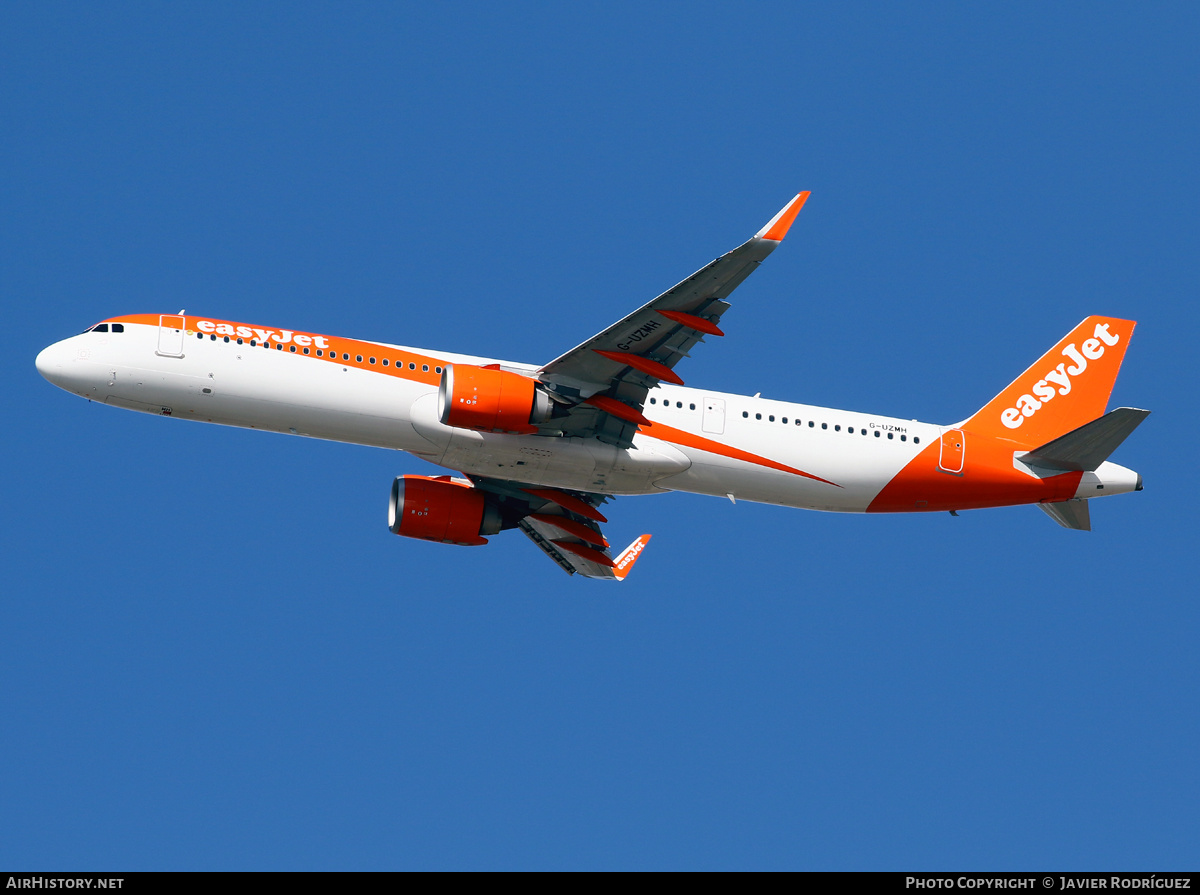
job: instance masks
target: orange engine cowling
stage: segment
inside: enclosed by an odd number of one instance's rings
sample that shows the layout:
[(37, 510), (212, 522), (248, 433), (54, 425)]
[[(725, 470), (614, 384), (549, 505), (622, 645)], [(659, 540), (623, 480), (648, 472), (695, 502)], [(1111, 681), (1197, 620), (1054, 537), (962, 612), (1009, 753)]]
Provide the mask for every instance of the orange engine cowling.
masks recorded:
[(536, 424), (547, 420), (551, 417), (552, 402), (544, 390), (532, 378), (494, 368), (459, 364), (444, 367), (439, 390), (439, 418), (444, 425), (493, 432), (508, 432), (520, 434), (532, 434), (537, 432)]
[(397, 477), (393, 483), (389, 505), (389, 528), (394, 534), (444, 543), (470, 546), (487, 544), (484, 534), (495, 534), (501, 530), (501, 518), (498, 508), (485, 497), (484, 493), (468, 484), (452, 480), (449, 476), (435, 477), (408, 475)]

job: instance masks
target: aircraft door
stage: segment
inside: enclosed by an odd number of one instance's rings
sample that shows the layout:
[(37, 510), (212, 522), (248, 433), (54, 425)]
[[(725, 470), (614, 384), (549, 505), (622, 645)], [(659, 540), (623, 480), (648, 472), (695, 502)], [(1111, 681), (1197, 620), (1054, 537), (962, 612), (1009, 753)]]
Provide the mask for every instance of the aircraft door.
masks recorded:
[(951, 429), (944, 432), (941, 437), (939, 460), (939, 466), (942, 471), (956, 475), (963, 475), (965, 456), (965, 435), (961, 429)]
[(723, 434), (725, 422), (725, 400), (715, 398), (705, 398), (702, 419), (702, 431), (711, 434)]
[(183, 316), (169, 315), (160, 315), (160, 325), (158, 337), (158, 345), (156, 353), (161, 356), (178, 357), (183, 357), (185, 320)]

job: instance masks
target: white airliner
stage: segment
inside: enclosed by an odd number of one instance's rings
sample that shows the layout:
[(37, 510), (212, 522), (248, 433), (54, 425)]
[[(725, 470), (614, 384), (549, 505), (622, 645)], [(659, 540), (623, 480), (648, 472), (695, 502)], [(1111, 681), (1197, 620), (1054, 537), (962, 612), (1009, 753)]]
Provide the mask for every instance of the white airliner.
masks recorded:
[(1135, 324), (1115, 317), (1088, 317), (974, 416), (948, 426), (686, 387), (673, 368), (707, 337), (718, 337), (731, 292), (778, 246), (809, 195), (803, 191), (749, 240), (585, 342), (542, 366), (177, 314), (116, 316), (41, 351), (35, 365), (52, 384), (93, 401), (153, 414), (402, 450), (460, 473), (464, 477), (404, 475), (393, 481), (388, 528), (399, 535), (458, 545), (484, 544), (488, 535), (518, 527), (565, 571), (593, 578), (623, 580), (650, 538), (644, 534), (614, 557), (601, 530), (601, 505), (612, 496), (680, 491), (816, 510), (857, 513), (947, 511), (1032, 503), (1067, 528), (1090, 529), (1087, 499), (1142, 489), (1141, 476), (1106, 459), (1149, 413), (1128, 407), (1104, 411)]

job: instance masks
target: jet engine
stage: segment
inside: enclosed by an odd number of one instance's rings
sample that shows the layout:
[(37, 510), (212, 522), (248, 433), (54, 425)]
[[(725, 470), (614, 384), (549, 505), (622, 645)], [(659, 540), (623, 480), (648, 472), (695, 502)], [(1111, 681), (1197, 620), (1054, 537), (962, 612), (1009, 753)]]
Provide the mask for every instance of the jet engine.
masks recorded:
[(485, 494), (468, 483), (455, 480), (448, 476), (434, 477), (406, 475), (394, 479), (389, 505), (389, 530), (394, 534), (444, 543), (470, 546), (487, 544), (487, 539), (483, 535), (497, 534), (504, 525), (500, 510)]
[(491, 432), (506, 432), (520, 434), (533, 434), (537, 432), (537, 425), (550, 419), (554, 404), (546, 392), (534, 379), (494, 367), (482, 367), (464, 364), (452, 364), (444, 368), (439, 389), (439, 419), (445, 425)]

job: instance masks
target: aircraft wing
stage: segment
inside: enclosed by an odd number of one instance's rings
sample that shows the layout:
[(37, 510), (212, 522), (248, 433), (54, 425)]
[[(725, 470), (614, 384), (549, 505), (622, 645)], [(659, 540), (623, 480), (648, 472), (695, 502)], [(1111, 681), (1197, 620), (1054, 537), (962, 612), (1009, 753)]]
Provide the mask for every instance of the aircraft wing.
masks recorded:
[(591, 436), (622, 447), (630, 446), (638, 425), (646, 421), (641, 413), (649, 390), (662, 381), (683, 384), (673, 367), (706, 335), (723, 336), (717, 322), (730, 306), (724, 299), (779, 245), (810, 193), (800, 192), (749, 241), (722, 256), (618, 322), (541, 368), (536, 375), (560, 405), (570, 409), (565, 416), (557, 414), (550, 427), (570, 436)]
[(652, 535), (646, 534), (640, 536), (615, 558), (607, 547), (601, 550), (581, 541), (564, 541), (562, 532), (555, 524), (535, 519), (531, 516), (522, 521), (519, 526), (532, 541), (569, 574), (579, 574), (591, 578), (615, 580), (624, 580)]
[(577, 574), (596, 579), (622, 580), (627, 576), (651, 536), (644, 533), (615, 557), (599, 525), (608, 521), (597, 508), (607, 499), (605, 495), (546, 488), (511, 481), (472, 476), (474, 486), (500, 496), (502, 508), (507, 507), (519, 517), (517, 525), (536, 545), (569, 574)]

